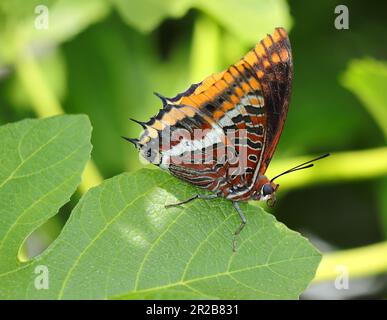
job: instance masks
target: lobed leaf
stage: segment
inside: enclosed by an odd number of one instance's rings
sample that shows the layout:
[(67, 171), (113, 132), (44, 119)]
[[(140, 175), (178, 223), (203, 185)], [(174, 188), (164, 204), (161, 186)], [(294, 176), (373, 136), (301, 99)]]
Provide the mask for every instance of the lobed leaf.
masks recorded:
[[(240, 238), (237, 252), (233, 254), (231, 245), (232, 233), (239, 224), (239, 218), (228, 200), (196, 201), (179, 208), (165, 209), (165, 204), (182, 200), (198, 192), (198, 190), (159, 170), (144, 169), (132, 174), (122, 174), (106, 181), (83, 196), (71, 215), (61, 234), (50, 248), (38, 258), (17, 267), (9, 268), (0, 274), (0, 287), (9, 289), (0, 293), (2, 298), (55, 299), (105, 299), (109, 298), (144, 299), (208, 298), (217, 299), (296, 299), (312, 279), (321, 258), (320, 253), (304, 238), (287, 228), (261, 209), (247, 204), (241, 204), (248, 218), (248, 223)], [(34, 285), (36, 267), (45, 265), (49, 271), (49, 290), (37, 290)]]
[[(2, 275), (15, 272), (24, 265), (17, 258), (19, 249), (26, 237), (49, 218), (54, 215), (63, 204), (67, 202), (80, 182), (82, 171), (90, 155), (91, 147), (90, 141), (91, 127), (88, 118), (82, 115), (75, 116), (61, 116), (40, 120), (25, 120), (0, 127), (0, 215), (1, 219), (0, 228), (0, 271)], [(0, 285), (2, 296), (6, 286)]]

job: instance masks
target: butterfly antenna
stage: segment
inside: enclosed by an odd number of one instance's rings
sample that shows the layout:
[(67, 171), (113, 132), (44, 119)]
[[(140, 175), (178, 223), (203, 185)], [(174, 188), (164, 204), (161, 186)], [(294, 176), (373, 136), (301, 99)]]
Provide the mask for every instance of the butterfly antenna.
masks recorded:
[(314, 165), (315, 164), (311, 163), (329, 156), (331, 154), (327, 153), (318, 157), (303, 163), (296, 166), (292, 168), (287, 170), (276, 176), (270, 180), (272, 182), (279, 177), (284, 175), (290, 173), (301, 170), (313, 167)]

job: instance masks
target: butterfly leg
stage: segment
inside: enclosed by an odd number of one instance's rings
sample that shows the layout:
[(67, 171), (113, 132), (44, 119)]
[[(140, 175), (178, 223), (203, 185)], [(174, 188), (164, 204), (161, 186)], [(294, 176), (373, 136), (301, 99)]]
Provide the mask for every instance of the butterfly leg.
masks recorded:
[(241, 223), (237, 230), (234, 233), (232, 244), (233, 251), (236, 252), (237, 237), (241, 232), (246, 224), (247, 221), (238, 203), (239, 202), (233, 202), (234, 207), (238, 213), (240, 217), (241, 221)]
[(197, 199), (202, 199), (207, 200), (214, 199), (218, 197), (216, 194), (207, 195), (203, 195), (197, 194), (199, 195), (195, 195), (195, 196), (183, 201), (173, 204), (165, 205), (165, 208), (167, 208), (179, 206), (190, 202)]

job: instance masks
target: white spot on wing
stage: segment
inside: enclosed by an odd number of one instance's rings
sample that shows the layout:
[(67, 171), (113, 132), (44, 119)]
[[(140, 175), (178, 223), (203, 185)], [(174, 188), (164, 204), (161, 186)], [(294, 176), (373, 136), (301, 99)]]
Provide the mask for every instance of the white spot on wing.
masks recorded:
[(183, 155), (186, 151), (193, 152), (191, 151), (201, 150), (202, 148), (206, 148), (222, 141), (222, 137), (224, 134), (222, 129), (218, 127), (213, 127), (213, 129), (209, 130), (205, 136), (201, 139), (197, 140), (192, 140), (184, 138), (176, 145), (170, 149), (163, 152), (163, 156), (162, 161), (160, 165), (163, 168), (168, 168), (168, 162), (169, 158), (175, 156), (175, 157)]

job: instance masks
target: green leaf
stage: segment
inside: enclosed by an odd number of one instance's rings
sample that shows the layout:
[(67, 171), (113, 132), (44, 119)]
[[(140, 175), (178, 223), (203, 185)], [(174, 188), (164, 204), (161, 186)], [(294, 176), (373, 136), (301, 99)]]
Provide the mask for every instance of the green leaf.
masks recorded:
[(166, 18), (178, 18), (183, 16), (189, 9), (194, 8), (198, 9), (206, 13), (217, 21), (225, 28), (248, 43), (256, 43), (267, 32), (272, 32), (274, 27), (281, 26), (290, 28), (291, 20), (287, 3), (283, 0), (242, 0), (238, 1), (232, 0), (167, 0), (163, 1), (153, 0), (134, 0), (130, 1), (118, 0), (112, 0), (127, 23), (144, 32), (149, 32), (153, 30)]
[(111, 0), (124, 20), (130, 25), (143, 32), (149, 32), (153, 30), (166, 18), (172, 17), (175, 18), (182, 17), (188, 10), (191, 6), (194, 0), (165, 0), (161, 1), (157, 0), (133, 0), (129, 1), (121, 0)]
[[(232, 252), (232, 234), (241, 222), (229, 201), (220, 199), (208, 201), (198, 200), (179, 208), (164, 209), (165, 204), (173, 203), (198, 193), (197, 188), (182, 182), (160, 170), (148, 170), (144, 169), (131, 174), (122, 174), (106, 181), (100, 186), (92, 189), (82, 197), (60, 235), (51, 247), (36, 259), (0, 275), (0, 287), (9, 289), (0, 293), (2, 298), (94, 299), (117, 298), (137, 299), (149, 298), (167, 299), (186, 298), (241, 299), (296, 299), (312, 279), (321, 258), (320, 253), (304, 238), (287, 228), (261, 209), (242, 203), (242, 208), (247, 215), (248, 223), (239, 240), (237, 253)], [(49, 271), (49, 290), (36, 290), (34, 286), (35, 267), (45, 265)]]
[[(42, 120), (25, 120), (0, 127), (0, 215), (2, 221), (0, 225), (0, 272), (3, 274), (23, 268), (23, 264), (17, 259), (19, 249), (27, 236), (50, 217), (54, 215), (63, 204), (67, 202), (79, 183), (83, 169), (90, 155), (91, 147), (90, 141), (91, 127), (87, 117), (82, 115), (76, 116), (59, 116)], [(0, 285), (3, 291), (8, 287)]]
[(283, 0), (243, 0), (239, 1), (231, 0), (201, 0), (195, 2), (195, 6), (212, 17), (233, 34), (247, 43), (255, 44), (268, 33), (272, 33), (275, 27), (281, 26), (287, 29), (291, 28), (291, 19), (287, 3)]
[[(120, 136), (136, 137), (141, 133), (141, 127), (131, 122), (128, 118), (135, 118), (143, 121), (152, 116), (161, 105), (160, 100), (151, 93), (155, 91), (166, 92), (159, 86), (154, 85), (150, 82), (160, 74), (156, 69), (156, 62), (155, 49), (149, 40), (149, 36), (145, 36), (128, 27), (118, 19), (111, 18), (90, 28), (63, 48), (67, 64), (68, 88), (68, 94), (63, 104), (64, 110), (69, 113), (78, 113), (83, 112), (88, 114), (94, 129), (92, 140), (94, 148), (93, 159), (104, 177), (110, 177), (128, 169), (132, 170), (139, 166), (138, 153), (134, 148), (130, 148)], [(158, 83), (174, 83), (176, 78), (166, 78), (167, 69), (161, 74), (165, 77), (159, 77)], [(105, 39), (103, 44), (101, 38)]]
[(364, 106), (374, 119), (382, 131), (387, 140), (387, 91), (384, 89), (387, 82), (387, 62), (378, 61), (370, 58), (366, 59), (358, 60), (352, 60), (347, 70), (342, 77), (342, 84), (360, 99)]
[[(105, 0), (85, 0), (81, 1), (73, 0), (42, 0), (22, 1), (6, 0), (0, 2), (0, 43), (7, 43), (7, 46), (0, 46), (0, 63), (11, 63), (22, 54), (29, 52), (34, 52), (40, 54), (48, 49), (46, 47), (51, 47), (69, 39), (76, 35), (91, 24), (101, 20), (108, 14), (110, 7)], [(47, 29), (36, 29), (35, 23), (42, 15), (38, 6), (45, 6), (48, 10), (48, 22)]]

